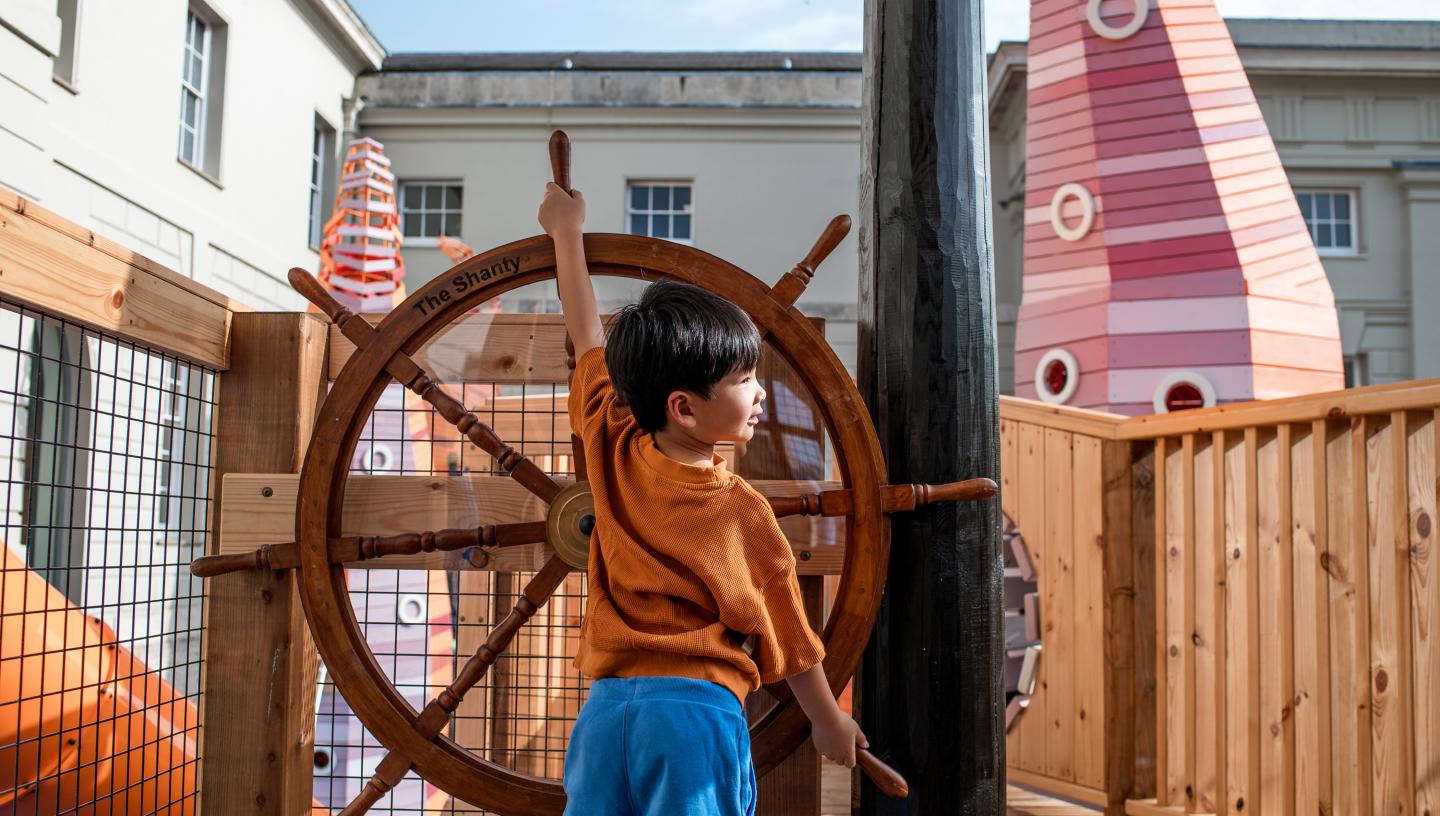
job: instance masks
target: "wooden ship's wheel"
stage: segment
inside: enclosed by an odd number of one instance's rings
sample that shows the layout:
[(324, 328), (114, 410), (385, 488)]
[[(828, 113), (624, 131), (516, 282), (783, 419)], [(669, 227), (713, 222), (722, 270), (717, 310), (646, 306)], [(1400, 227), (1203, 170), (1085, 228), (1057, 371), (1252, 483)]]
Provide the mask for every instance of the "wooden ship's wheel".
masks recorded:
[[(364, 814), (411, 770), (448, 794), (487, 810), (507, 814), (560, 814), (566, 800), (560, 782), (518, 772), (475, 755), (443, 734), (466, 693), (479, 683), (519, 630), (546, 602), (569, 572), (586, 570), (593, 510), (579, 438), (572, 438), (576, 481), (563, 485), (500, 438), (414, 361), (415, 353), (451, 322), (504, 291), (555, 277), (554, 245), (541, 234), (482, 252), (420, 288), (376, 326), (336, 303), (305, 270), (291, 269), (290, 280), (356, 347), (320, 408), (300, 475), (294, 542), (263, 547), (251, 553), (205, 556), (192, 564), (192, 572), (203, 578), (245, 569), (295, 569), (309, 627), (331, 678), (360, 720), (389, 752), (342, 816)], [(668, 276), (711, 290), (744, 308), (773, 348), (803, 381), (832, 436), (842, 488), (813, 492), (812, 482), (797, 482), (791, 494), (769, 498), (777, 518), (800, 515), (843, 517), (846, 546), (834, 603), (823, 631), (825, 675), (833, 693), (841, 692), (858, 664), (878, 611), (888, 563), (889, 513), (937, 501), (984, 499), (996, 493), (991, 479), (975, 479), (938, 486), (887, 483), (878, 441), (861, 396), (821, 333), (793, 306), (819, 264), (849, 231), (848, 217), (834, 219), (805, 259), (772, 287), (732, 264), (690, 246), (634, 235), (586, 234), (583, 248), (591, 273), (651, 280)], [(501, 548), (542, 543), (549, 557), (449, 685), (417, 712), (395, 687), (367, 644), (347, 590), (346, 564), (397, 555)], [(384, 536), (341, 535), (341, 514), (350, 465), (367, 416), (392, 380), (415, 393), (549, 507), (546, 519)], [(784, 682), (766, 686), (778, 703), (751, 726), (754, 765), (763, 776), (807, 739), (809, 722)], [(863, 749), (858, 763), (887, 794), (905, 795), (905, 781)], [(555, 181), (569, 191), (569, 144), (559, 131), (550, 142)]]

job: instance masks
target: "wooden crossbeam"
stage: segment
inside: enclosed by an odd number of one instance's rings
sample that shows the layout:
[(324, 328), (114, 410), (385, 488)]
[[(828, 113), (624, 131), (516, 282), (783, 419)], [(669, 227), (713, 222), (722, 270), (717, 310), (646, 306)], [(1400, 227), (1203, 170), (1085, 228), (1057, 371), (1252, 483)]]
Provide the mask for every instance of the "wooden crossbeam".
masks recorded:
[[(387, 535), (447, 528), (543, 520), (547, 506), (508, 476), (353, 476), (347, 483), (342, 535)], [(224, 502), (219, 525), (220, 554), (243, 554), (268, 544), (279, 544), (294, 541), (295, 511), (299, 480), (296, 474), (228, 474), (223, 481)], [(796, 554), (798, 575), (840, 574), (843, 566), (845, 526), (843, 517), (814, 516), (781, 518), (780, 525)], [(480, 567), (467, 560), (463, 551), (387, 557), (350, 565), (359, 569), (440, 569), (526, 572), (538, 570), (548, 559), (545, 544), (496, 549)], [(838, 483), (756, 480), (749, 482), (764, 495), (793, 495), (840, 488)]]

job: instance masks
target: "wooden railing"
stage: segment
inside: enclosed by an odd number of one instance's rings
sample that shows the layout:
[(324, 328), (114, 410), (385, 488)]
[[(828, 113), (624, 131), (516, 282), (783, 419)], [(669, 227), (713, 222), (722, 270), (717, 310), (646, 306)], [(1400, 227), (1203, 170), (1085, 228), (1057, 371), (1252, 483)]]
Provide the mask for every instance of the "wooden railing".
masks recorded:
[[(1039, 553), (1045, 645), (1036, 697), (1010, 736), (1011, 776), (1064, 794), (1102, 792), (1109, 809), (1122, 797), (1130, 813), (1341, 814), (1435, 812), (1440, 803), (1440, 581), (1433, 558), (1439, 381), (1426, 381), (1127, 420), (1006, 399), (1002, 404), (1003, 505)], [(1127, 537), (1109, 527), (1117, 482), (1129, 476), (1131, 560), (1087, 546), (1096, 534), (1083, 500), (1103, 502), (1105, 548)], [(1104, 730), (1084, 725), (1095, 716), (1093, 678), (1100, 652), (1107, 663), (1103, 704), (1129, 698), (1137, 705), (1130, 740), (1107, 726), (1118, 712), (1106, 707)], [(1133, 568), (1130, 604), (1135, 636), (1128, 646), (1116, 642), (1125, 628), (1108, 617), (1098, 627), (1091, 611), (1097, 593), (1122, 607), (1126, 576), (1108, 570)], [(1133, 658), (1122, 671), (1108, 665), (1128, 650)], [(1104, 749), (1106, 774), (1087, 756)], [(1106, 442), (1130, 447), (1105, 457)], [(1027, 723), (1040, 706), (1042, 724)]]

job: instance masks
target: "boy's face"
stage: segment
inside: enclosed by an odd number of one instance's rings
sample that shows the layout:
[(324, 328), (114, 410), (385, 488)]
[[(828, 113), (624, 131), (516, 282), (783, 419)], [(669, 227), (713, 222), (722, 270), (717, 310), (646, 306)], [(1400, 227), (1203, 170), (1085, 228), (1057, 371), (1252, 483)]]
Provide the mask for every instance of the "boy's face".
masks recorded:
[(672, 393), (669, 403), (670, 422), (680, 424), (686, 431), (702, 441), (712, 444), (725, 441), (745, 442), (750, 440), (762, 411), (766, 392), (759, 384), (753, 370), (732, 372), (713, 386), (711, 399), (705, 400), (687, 392)]

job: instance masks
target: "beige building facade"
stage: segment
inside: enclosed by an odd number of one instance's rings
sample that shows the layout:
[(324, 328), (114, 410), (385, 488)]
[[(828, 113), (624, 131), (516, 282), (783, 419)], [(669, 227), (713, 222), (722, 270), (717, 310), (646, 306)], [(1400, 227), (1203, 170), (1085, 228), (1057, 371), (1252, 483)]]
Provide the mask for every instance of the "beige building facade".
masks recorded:
[[(1440, 22), (1229, 20), (1231, 33), (1336, 295), (1348, 384), (1363, 385), (1440, 376), (1440, 330), (1432, 316), (1440, 306)], [(991, 57), (989, 75), (999, 358), (1003, 391), (1013, 388), (1015, 318), (1020, 305), (1025, 167), (1026, 43), (1006, 42)]]
[[(552, 129), (564, 128), (573, 144), (573, 186), (587, 198), (587, 232), (638, 232), (688, 243), (720, 257), (772, 284), (804, 256), (830, 219), (843, 213), (858, 221), (861, 63), (857, 54), (584, 54), (400, 55), (389, 57), (382, 72), (358, 78), (355, 93), (365, 102), (357, 120), (363, 133), (382, 142), (400, 183), (408, 286), (413, 289), (451, 265), (428, 234), (455, 220), (448, 211), (433, 218), (423, 197), (459, 203), (458, 237), (478, 252), (540, 231), (534, 215), (550, 173), (545, 143)], [(797, 305), (807, 314), (826, 318), (827, 337), (848, 366), (854, 367), (858, 252), (853, 231), (823, 266)], [(552, 283), (504, 297), (505, 308), (558, 311), (560, 305)], [(605, 310), (633, 298), (639, 286), (619, 279), (597, 279), (597, 293)], [(416, 214), (429, 219), (423, 228), (414, 226)]]
[(334, 171), (356, 74), (379, 67), (385, 52), (344, 0), (148, 0), (140, 2), (93, 0), (13, 0), (0, 5), (0, 186), (256, 308), (294, 310), (306, 304), (284, 281), (289, 266), (319, 267), (315, 222), (324, 218), (334, 198)]

